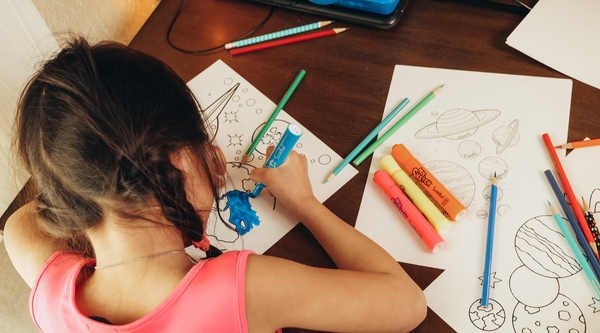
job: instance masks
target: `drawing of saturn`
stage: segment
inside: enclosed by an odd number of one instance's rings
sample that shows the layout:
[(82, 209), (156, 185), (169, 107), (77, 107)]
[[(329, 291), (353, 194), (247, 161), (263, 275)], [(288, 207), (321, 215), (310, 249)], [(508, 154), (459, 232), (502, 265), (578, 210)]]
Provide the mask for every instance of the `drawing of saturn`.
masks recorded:
[(423, 139), (429, 139), (443, 137), (454, 140), (458, 140), (466, 138), (474, 134), (480, 126), (487, 124), (502, 114), (499, 110), (491, 109), (471, 111), (463, 108), (458, 108), (444, 112), (435, 122), (428, 125), (419, 130), (415, 135), (416, 138)]

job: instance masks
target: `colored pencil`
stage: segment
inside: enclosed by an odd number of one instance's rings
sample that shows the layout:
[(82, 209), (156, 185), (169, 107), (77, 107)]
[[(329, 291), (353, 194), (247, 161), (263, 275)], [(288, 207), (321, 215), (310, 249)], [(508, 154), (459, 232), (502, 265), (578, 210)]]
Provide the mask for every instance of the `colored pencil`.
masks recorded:
[(600, 139), (594, 139), (592, 140), (586, 140), (582, 141), (572, 142), (557, 146), (554, 148), (562, 148), (571, 149), (587, 147), (600, 145)]
[(483, 280), (483, 288), (481, 304), (482, 306), (487, 307), (489, 303), (490, 284), (491, 270), (492, 259), (493, 245), (493, 241), (495, 225), (496, 210), (497, 196), (497, 179), (495, 172), (492, 180), (489, 215), (486, 251)]
[(345, 31), (350, 28), (335, 28), (327, 30), (298, 36), (285, 39), (277, 40), (265, 43), (253, 45), (245, 47), (233, 49), (230, 52), (231, 55), (236, 55), (259, 50), (265, 49), (288, 44), (307, 40), (326, 36), (338, 34)]
[(349, 164), (376, 135), (400, 112), (409, 101), (408, 97), (404, 99), (385, 119), (370, 133), (332, 172), (324, 182), (325, 183), (335, 178), (344, 167)]
[(582, 196), (582, 203), (584, 214), (585, 217), (593, 237), (595, 241), (598, 248), (600, 248), (600, 234), (593, 213), (584, 198)]
[(285, 37), (296, 34), (320, 28), (329, 25), (334, 21), (322, 21), (313, 23), (293, 28), (272, 33), (241, 40), (225, 44), (225, 49), (229, 50), (230, 49), (247, 46), (253, 44), (265, 42), (274, 39)]
[(361, 153), (352, 163), (357, 166), (361, 163), (371, 154), (384, 142), (392, 135), (413, 116), (439, 93), (444, 85), (442, 85), (431, 92), (405, 115), (394, 125), (385, 133), (374, 143)]
[(600, 265), (598, 260), (593, 260), (594, 254), (589, 243), (587, 241), (577, 221), (564, 197), (564, 196), (555, 179), (551, 171), (546, 169), (545, 174), (547, 179), (569, 222), (574, 232), (579, 243), (585, 254), (589, 260), (589, 262), (597, 278), (600, 278)]
[[(549, 135), (546, 132), (542, 137), (548, 151), (551, 159), (559, 176), (561, 182), (569, 200), (574, 206), (578, 203), (572, 188), (556, 152)], [(597, 247), (592, 235), (587, 225), (584, 215), (580, 209), (573, 209), (573, 210), (581, 228), (597, 259), (600, 259)]]
[(600, 282), (597, 277), (592, 270), (586, 259), (580, 249), (557, 210), (548, 202), (549, 206), (552, 214), (563, 235), (567, 241), (571, 249), (575, 255), (576, 259), (590, 282), (598, 297), (600, 298)]
[(305, 75), (307, 73), (302, 69), (288, 90), (274, 110), (269, 118), (251, 145), (242, 157), (240, 163), (244, 164), (261, 140), (287, 102)]

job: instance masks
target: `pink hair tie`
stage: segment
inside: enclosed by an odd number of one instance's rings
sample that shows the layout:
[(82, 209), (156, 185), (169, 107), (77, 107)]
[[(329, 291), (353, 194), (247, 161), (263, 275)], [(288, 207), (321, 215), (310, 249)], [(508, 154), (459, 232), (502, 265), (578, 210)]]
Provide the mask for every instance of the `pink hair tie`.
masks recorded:
[(208, 251), (210, 246), (210, 242), (206, 235), (207, 234), (203, 234), (201, 241), (198, 242), (192, 241), (193, 246), (203, 251), (203, 252), (207, 252)]

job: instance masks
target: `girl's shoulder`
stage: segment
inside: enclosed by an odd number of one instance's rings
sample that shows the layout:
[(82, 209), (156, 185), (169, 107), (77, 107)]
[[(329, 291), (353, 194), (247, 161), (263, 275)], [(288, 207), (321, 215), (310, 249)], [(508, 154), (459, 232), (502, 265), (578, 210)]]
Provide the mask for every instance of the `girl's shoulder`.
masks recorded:
[(51, 236), (39, 228), (35, 211), (37, 203), (33, 201), (20, 208), (8, 218), (4, 231), (4, 240), (7, 252), (13, 264), (23, 279), (27, 282), (32, 287), (40, 270), (49, 258), (59, 251), (70, 251), (71, 249), (61, 240)]

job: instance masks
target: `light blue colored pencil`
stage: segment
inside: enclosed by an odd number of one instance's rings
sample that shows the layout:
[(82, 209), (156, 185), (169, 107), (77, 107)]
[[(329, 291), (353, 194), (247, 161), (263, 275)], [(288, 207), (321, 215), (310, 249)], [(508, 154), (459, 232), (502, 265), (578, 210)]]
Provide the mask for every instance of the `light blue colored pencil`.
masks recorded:
[[(571, 234), (559, 213), (548, 201), (548, 204), (555, 220), (563, 235), (567, 241), (570, 247), (574, 253), (577, 260), (591, 284), (593, 288), (596, 292), (598, 297), (600, 298), (600, 283), (591, 268), (586, 259), (583, 255), (577, 243)], [(590, 260), (595, 260), (595, 258), (591, 258)]]
[(494, 173), (491, 190), (490, 201), (489, 220), (487, 237), (486, 256), (484, 269), (483, 284), (483, 290), (481, 304), (482, 306), (487, 307), (489, 303), (490, 284), (491, 268), (492, 261), (493, 241), (494, 232), (495, 224), (496, 208), (497, 198), (497, 182), (496, 173)]
[(246, 39), (225, 44), (225, 49), (229, 50), (234, 48), (246, 46), (271, 40), (312, 30), (317, 29), (323, 27), (332, 23), (334, 21), (322, 21), (302, 26), (289, 29), (268, 34)]
[(325, 183), (335, 178), (343, 168), (351, 162), (376, 135), (407, 105), (411, 101), (407, 98), (404, 98), (404, 100), (387, 116), (347, 157), (336, 167), (324, 182)]
[(409, 120), (421, 109), (439, 93), (444, 86), (443, 85), (433, 90), (431, 93), (430, 93), (406, 114), (395, 124), (389, 129), (371, 145), (362, 152), (353, 162), (354, 165), (357, 166), (361, 163), (402, 126)]

